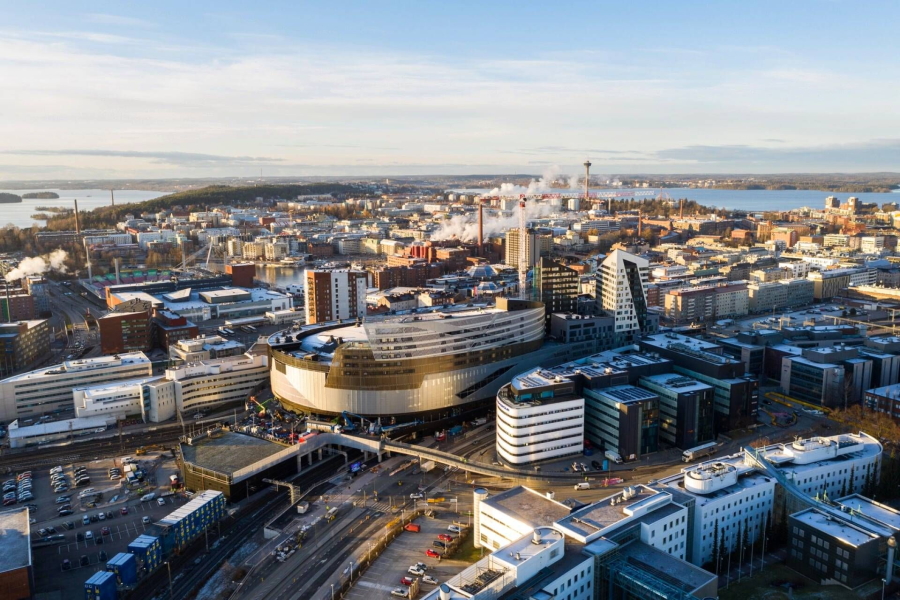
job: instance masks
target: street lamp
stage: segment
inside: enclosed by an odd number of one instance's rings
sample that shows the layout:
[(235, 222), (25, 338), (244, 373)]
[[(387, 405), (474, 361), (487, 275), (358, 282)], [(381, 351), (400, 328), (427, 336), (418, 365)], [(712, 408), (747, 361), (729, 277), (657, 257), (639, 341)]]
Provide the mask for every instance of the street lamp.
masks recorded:
[(166, 561), (165, 563), (167, 567), (169, 583), (170, 599), (174, 598), (173, 592), (173, 588), (171, 572), (171, 567), (170, 562)]
[(332, 600), (334, 600), (334, 585), (332, 582), (331, 587), (331, 596)]
[(352, 584), (353, 574), (353, 561), (351, 560), (349, 564), (350, 564), (350, 581)]

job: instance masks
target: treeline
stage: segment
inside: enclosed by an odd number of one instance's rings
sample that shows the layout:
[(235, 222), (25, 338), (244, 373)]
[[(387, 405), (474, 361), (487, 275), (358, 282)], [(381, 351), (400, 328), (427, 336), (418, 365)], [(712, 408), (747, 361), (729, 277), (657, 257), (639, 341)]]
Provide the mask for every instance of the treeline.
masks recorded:
[[(81, 229), (98, 228), (108, 228), (123, 220), (126, 214), (139, 215), (145, 213), (153, 213), (178, 207), (190, 210), (205, 210), (206, 206), (231, 205), (241, 205), (251, 203), (259, 196), (267, 199), (278, 198), (289, 200), (301, 195), (316, 195), (333, 194), (341, 196), (360, 193), (360, 189), (350, 185), (331, 183), (267, 185), (251, 187), (210, 186), (196, 190), (180, 192), (141, 202), (118, 206), (105, 206), (79, 213)], [(54, 216), (47, 223), (47, 229), (57, 231), (75, 229), (75, 220), (73, 212)]]
[(0, 193), (0, 203), (15, 203), (22, 202), (22, 198), (16, 194), (6, 193)]
[[(611, 207), (614, 212), (631, 211), (640, 211), (644, 217), (661, 216), (665, 218), (676, 217), (681, 213), (681, 206), (683, 201), (683, 212), (685, 216), (701, 214), (705, 215), (713, 213), (725, 216), (731, 212), (702, 205), (693, 200), (685, 199), (674, 200), (674, 205), (667, 200), (653, 198), (644, 200), (638, 199), (612, 200)], [(603, 208), (609, 206), (609, 201), (604, 201)]]
[(714, 185), (714, 189), (733, 190), (808, 190), (838, 193), (890, 193), (899, 186), (886, 184), (833, 184), (812, 182), (784, 184), (774, 183), (770, 184), (729, 182)]
[(36, 192), (26, 193), (22, 195), (22, 199), (57, 199), (61, 197), (55, 192), (44, 191), (46, 192)]

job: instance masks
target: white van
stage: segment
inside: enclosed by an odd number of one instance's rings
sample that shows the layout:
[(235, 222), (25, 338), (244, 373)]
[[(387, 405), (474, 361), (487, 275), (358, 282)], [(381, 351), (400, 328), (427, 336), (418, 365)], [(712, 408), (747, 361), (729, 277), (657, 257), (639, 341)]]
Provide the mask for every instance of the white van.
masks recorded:
[(577, 490), (581, 490), (590, 489), (590, 483), (588, 482), (583, 482), (575, 484), (574, 489)]

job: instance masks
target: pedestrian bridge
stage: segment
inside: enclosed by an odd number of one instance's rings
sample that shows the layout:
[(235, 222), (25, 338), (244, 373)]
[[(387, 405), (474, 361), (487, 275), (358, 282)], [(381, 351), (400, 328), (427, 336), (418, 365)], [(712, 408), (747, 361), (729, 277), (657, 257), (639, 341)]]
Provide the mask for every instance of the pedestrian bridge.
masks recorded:
[(444, 451), (395, 441), (389, 439), (350, 435), (338, 433), (319, 433), (298, 446), (298, 456), (303, 456), (330, 445), (353, 448), (361, 451), (374, 453), (380, 457), (386, 454), (401, 454), (415, 457), (422, 461), (431, 460), (444, 465), (454, 467), (469, 473), (506, 479), (526, 479), (534, 481), (584, 481), (585, 477), (592, 478), (605, 476), (600, 473), (589, 474), (579, 473), (540, 472), (533, 469), (513, 468), (473, 461)]

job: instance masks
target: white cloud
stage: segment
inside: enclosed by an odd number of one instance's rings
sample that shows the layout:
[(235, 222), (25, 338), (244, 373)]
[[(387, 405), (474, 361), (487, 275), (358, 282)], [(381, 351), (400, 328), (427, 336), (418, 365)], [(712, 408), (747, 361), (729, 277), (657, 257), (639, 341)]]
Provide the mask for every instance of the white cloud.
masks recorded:
[[(874, 83), (855, 73), (823, 73), (772, 50), (764, 68), (706, 70), (692, 63), (694, 52), (660, 49), (637, 58), (625, 51), (547, 55), (533, 60), (450, 60), (436, 56), (400, 54), (367, 48), (309, 46), (285, 41), (260, 45), (258, 34), (233, 34), (247, 47), (178, 49), (176, 45), (87, 32), (59, 33), (0, 32), (0, 95), (5, 101), (0, 115), (0, 150), (30, 150), (30, 155), (7, 155), (0, 177), (12, 177), (17, 160), (25, 171), (66, 159), (68, 169), (88, 168), (138, 176), (172, 176), (181, 172), (153, 157), (162, 153), (235, 157), (273, 157), (284, 167), (336, 169), (346, 165), (363, 164), (472, 169), (480, 165), (512, 169), (545, 158), (559, 164), (579, 164), (593, 147), (630, 154), (603, 154), (603, 162), (633, 171), (674, 164), (691, 165), (692, 160), (667, 149), (753, 145), (766, 138), (790, 139), (797, 147), (812, 147), (846, 141), (863, 142), (900, 127), (900, 114), (894, 101), (900, 86), (888, 73)], [(247, 161), (191, 161), (192, 173), (224, 174), (227, 168), (251, 168)], [(38, 155), (33, 152), (71, 149), (101, 149), (106, 155)], [(822, 94), (822, 82), (839, 76), (847, 92)], [(852, 92), (878, 88), (878, 95)]]

